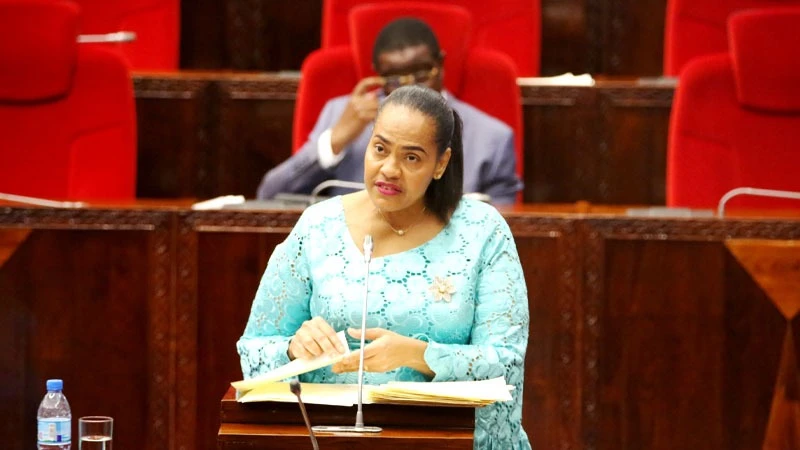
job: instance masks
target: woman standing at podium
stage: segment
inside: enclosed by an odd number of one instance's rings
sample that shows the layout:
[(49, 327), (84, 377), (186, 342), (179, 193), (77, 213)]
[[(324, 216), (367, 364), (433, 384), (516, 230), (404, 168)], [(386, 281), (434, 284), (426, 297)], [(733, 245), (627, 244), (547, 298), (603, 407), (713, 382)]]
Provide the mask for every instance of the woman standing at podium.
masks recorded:
[[(394, 90), (381, 107), (365, 157), (365, 190), (323, 201), (306, 209), (287, 239), (275, 248), (257, 291), (245, 331), (237, 345), (244, 377), (251, 378), (281, 366), (296, 358), (309, 358), (328, 352), (344, 352), (335, 331), (348, 329), (350, 347), (359, 348), (364, 276), (363, 241), (368, 234), (374, 239), (374, 250), (370, 269), (368, 310), (364, 367), (366, 384), (381, 384), (390, 381), (436, 381), (481, 380), (502, 376), (515, 387), (512, 401), (496, 403), (476, 410), (475, 449), (527, 449), (531, 447), (521, 424), (523, 374), (529, 322), (527, 290), (513, 237), (503, 217), (490, 205), (462, 197), (462, 161), (461, 120), (438, 92), (415, 85)], [(301, 381), (323, 383), (357, 383), (358, 352), (354, 352), (338, 364), (301, 375)]]

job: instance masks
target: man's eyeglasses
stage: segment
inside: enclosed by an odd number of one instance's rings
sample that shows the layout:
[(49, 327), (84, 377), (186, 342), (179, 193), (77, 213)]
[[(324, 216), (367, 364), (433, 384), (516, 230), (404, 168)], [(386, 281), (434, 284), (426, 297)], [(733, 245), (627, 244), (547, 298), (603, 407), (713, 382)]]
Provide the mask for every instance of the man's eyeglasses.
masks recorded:
[(384, 76), (385, 83), (383, 88), (389, 91), (406, 85), (427, 83), (427, 82), (438, 75), (439, 71), (439, 67), (434, 67), (432, 68), (413, 72), (408, 74)]

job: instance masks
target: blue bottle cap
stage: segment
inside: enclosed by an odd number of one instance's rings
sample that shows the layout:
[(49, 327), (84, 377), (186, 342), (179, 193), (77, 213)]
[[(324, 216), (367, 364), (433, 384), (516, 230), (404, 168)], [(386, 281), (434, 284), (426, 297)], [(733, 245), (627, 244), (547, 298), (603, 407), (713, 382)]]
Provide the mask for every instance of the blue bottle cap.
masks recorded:
[(63, 390), (63, 380), (59, 379), (48, 379), (46, 383), (46, 387), (48, 391), (57, 390)]

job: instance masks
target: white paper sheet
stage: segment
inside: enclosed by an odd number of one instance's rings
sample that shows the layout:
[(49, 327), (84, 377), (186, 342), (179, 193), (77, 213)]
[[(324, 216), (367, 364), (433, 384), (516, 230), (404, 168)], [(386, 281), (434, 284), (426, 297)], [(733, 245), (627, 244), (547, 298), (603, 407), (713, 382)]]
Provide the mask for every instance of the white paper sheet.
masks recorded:
[[(241, 393), (249, 391), (265, 383), (276, 382), (334, 364), (342, 360), (349, 352), (348, 349), (344, 355), (322, 355), (313, 359), (304, 359), (298, 358), (285, 365), (254, 378), (233, 382), (231, 384), (235, 389)], [(344, 330), (337, 333), (337, 336), (345, 349), (349, 348)]]

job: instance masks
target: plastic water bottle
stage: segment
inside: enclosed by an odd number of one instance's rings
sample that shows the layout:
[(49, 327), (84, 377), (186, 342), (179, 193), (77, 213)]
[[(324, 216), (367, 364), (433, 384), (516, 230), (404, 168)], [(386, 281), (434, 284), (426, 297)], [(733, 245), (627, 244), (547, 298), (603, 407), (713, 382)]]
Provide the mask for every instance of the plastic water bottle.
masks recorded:
[(39, 406), (37, 417), (38, 425), (38, 439), (37, 450), (71, 450), (71, 411), (67, 400), (63, 393), (63, 381), (59, 379), (50, 379), (46, 381), (47, 392)]

